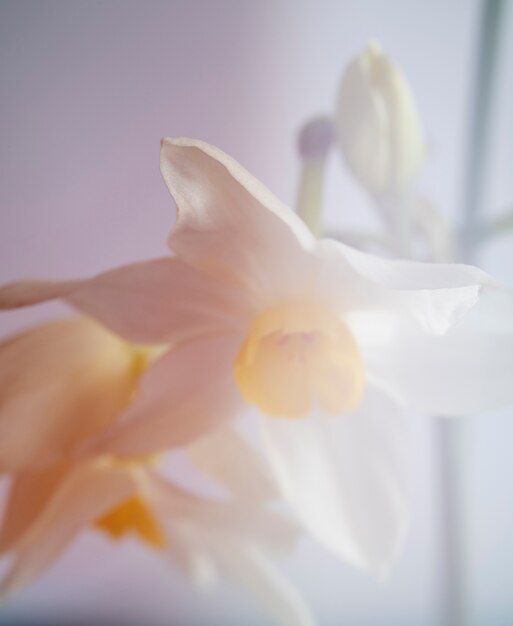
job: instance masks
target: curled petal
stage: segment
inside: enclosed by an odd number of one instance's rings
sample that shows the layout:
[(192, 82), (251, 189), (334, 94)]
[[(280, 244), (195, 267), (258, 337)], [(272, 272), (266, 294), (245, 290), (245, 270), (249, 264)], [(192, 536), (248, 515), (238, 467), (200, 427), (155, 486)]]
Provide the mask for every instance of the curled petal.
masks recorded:
[(319, 243), (317, 252), (320, 260), (319, 291), (321, 296), (334, 300), (345, 312), (364, 311), (389, 312), (402, 318), (415, 320), (422, 329), (431, 334), (442, 334), (478, 301), (480, 291), (485, 286), (495, 286), (495, 281), (488, 274), (473, 266), (458, 264), (434, 264), (403, 260), (385, 259), (359, 251), (336, 241), (324, 240)]
[(243, 324), (252, 306), (241, 291), (237, 291), (222, 279), (212, 280), (200, 272), (174, 258), (162, 258), (124, 266), (82, 281), (13, 283), (0, 289), (0, 308), (10, 308), (30, 305), (50, 299), (60, 297), (80, 310), (94, 317), (112, 330), (130, 341), (141, 343), (156, 343), (179, 342), (192, 335), (213, 332)]
[(284, 205), (266, 188), (234, 160), (218, 149), (203, 142), (187, 139), (163, 139), (161, 153), (161, 170), (165, 181), (178, 206), (178, 217), (168, 242), (178, 256), (199, 268), (217, 276), (229, 277), (263, 298), (278, 294), (286, 298), (285, 289), (292, 293), (303, 288), (311, 269), (310, 257), (305, 252), (314, 246), (314, 238), (297, 215)]
[(513, 402), (513, 387), (511, 377), (513, 369), (513, 292), (489, 288), (484, 289), (476, 306), (442, 336), (428, 337), (410, 324), (395, 324), (390, 327), (386, 344), (373, 343), (363, 329), (361, 333), (363, 353), (368, 375), (399, 402), (423, 412), (449, 416), (472, 414), (504, 407)]
[(387, 573), (402, 544), (409, 515), (408, 500), (406, 453), (408, 446), (402, 414), (396, 405), (380, 392), (369, 388), (363, 403), (357, 411), (337, 416), (315, 416), (302, 420), (289, 420), (268, 418), (263, 421), (263, 436), (283, 495), (290, 503), (305, 526), (324, 546), (360, 568), (381, 577)]
[(187, 444), (235, 416), (242, 408), (242, 400), (234, 380), (232, 365), (241, 340), (235, 333), (202, 338), (185, 344), (170, 351), (154, 363), (141, 378), (139, 391), (133, 403), (114, 426), (96, 444), (104, 451), (125, 455), (151, 453), (173, 447)]

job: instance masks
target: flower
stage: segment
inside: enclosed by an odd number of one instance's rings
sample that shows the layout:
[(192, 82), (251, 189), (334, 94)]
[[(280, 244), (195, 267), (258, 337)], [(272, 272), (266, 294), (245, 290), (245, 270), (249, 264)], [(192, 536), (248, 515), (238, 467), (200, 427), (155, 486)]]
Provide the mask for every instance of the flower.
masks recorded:
[(378, 196), (393, 196), (407, 190), (416, 180), (423, 165), (425, 154), (425, 142), (417, 107), (407, 81), (400, 69), (393, 63), (376, 42), (372, 42), (350, 63), (343, 76), (338, 96), (335, 118), (338, 142), (346, 162), (353, 175), (372, 193)]
[(202, 141), (165, 139), (160, 159), (163, 176), (178, 206), (178, 219), (168, 242), (176, 256), (126, 266), (81, 281), (15, 283), (0, 290), (0, 304), (6, 309), (59, 296), (133, 342), (172, 344), (172, 349), (156, 360), (142, 376), (137, 398), (96, 445), (123, 455), (143, 454), (168, 446), (186, 445), (251, 407), (256, 408), (263, 443), (279, 488), (305, 525), (322, 544), (350, 562), (379, 576), (385, 573), (400, 549), (408, 519), (408, 452), (403, 409), (457, 415), (497, 407), (513, 400), (509, 378), (512, 362), (513, 298), (484, 272), (470, 266), (379, 259), (330, 240), (316, 241), (301, 220), (229, 156)]
[[(212, 584), (222, 575), (240, 586), (279, 623), (290, 626), (298, 624), (309, 626), (314, 622), (298, 593), (276, 569), (272, 557), (290, 549), (300, 531), (295, 523), (268, 508), (273, 495), (258, 456), (246, 448), (244, 470), (236, 466), (230, 473), (241, 477), (238, 483), (225, 479), (219, 468), (238, 460), (231, 449), (236, 441), (238, 451), (245, 444), (233, 433), (227, 433), (222, 442), (215, 438), (201, 440), (190, 452), (195, 463), (227, 486), (227, 495), (223, 499), (194, 495), (179, 487), (161, 474), (152, 455), (119, 459), (107, 450), (85, 457), (80, 454), (80, 445), (115, 421), (122, 408), (127, 406), (136, 393), (137, 380), (147, 363), (149, 353), (125, 343), (89, 319), (71, 319), (44, 325), (0, 344), (0, 429), (2, 433), (1, 470), (11, 481), (0, 532), (0, 555), (11, 562), (0, 583), (0, 602), (6, 600), (40, 575), (64, 552), (72, 540), (83, 530), (92, 527), (116, 541), (131, 535), (173, 562), (197, 584)], [(244, 477), (253, 481), (260, 496), (249, 501), (241, 490), (245, 489)]]

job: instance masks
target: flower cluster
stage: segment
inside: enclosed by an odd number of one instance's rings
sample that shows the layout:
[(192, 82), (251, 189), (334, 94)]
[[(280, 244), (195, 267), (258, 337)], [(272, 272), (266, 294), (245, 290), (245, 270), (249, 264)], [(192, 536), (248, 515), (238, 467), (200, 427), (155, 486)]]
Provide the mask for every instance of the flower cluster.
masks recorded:
[[(513, 295), (477, 267), (379, 258), (332, 239), (317, 239), (302, 220), (233, 159), (211, 145), (191, 139), (163, 139), (160, 169), (179, 213), (169, 237), (170, 256), (117, 268), (83, 280), (18, 282), (0, 288), (0, 307), (6, 310), (61, 298), (85, 316), (51, 324), (7, 340), (0, 348), (0, 471), (12, 480), (0, 542), (0, 551), (14, 560), (1, 588), (8, 595), (40, 574), (84, 527), (93, 526), (116, 539), (131, 532), (200, 580), (221, 572), (245, 587), (282, 624), (310, 624), (312, 619), (297, 593), (275, 570), (271, 556), (291, 548), (300, 527), (345, 561), (381, 578), (401, 550), (408, 519), (408, 445), (405, 415), (412, 411), (456, 416), (503, 406), (513, 400), (511, 383)], [(341, 115), (337, 130), (352, 170), (378, 194), (389, 195), (413, 180), (425, 153), (418, 139), (420, 125), (401, 75), (372, 47), (349, 69), (340, 93), (340, 106), (350, 111), (351, 124)], [(200, 472), (223, 485), (227, 496), (221, 499), (191, 494), (160, 473), (160, 454), (183, 450)], [(259, 442), (255, 448), (237, 428), (243, 414), (253, 421)], [(276, 511), (275, 502), (285, 503), (292, 518)], [(375, 160), (369, 163), (364, 149), (372, 143)], [(389, 133), (402, 124), (406, 126), (398, 136)]]

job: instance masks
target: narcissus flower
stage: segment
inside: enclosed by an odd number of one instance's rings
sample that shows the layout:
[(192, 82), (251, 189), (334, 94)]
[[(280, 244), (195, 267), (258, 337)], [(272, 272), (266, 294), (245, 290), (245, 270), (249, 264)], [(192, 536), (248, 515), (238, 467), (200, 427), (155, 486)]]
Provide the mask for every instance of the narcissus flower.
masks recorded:
[(335, 116), (335, 124), (339, 144), (346, 162), (353, 174), (370, 192), (380, 196), (395, 196), (407, 190), (416, 180), (423, 165), (426, 147), (419, 113), (408, 83), (402, 72), (382, 50), (376, 42), (371, 42), (365, 50), (352, 61), (344, 72), (339, 91)]
[[(125, 343), (88, 319), (74, 319), (44, 325), (0, 344), (0, 392), (1, 470), (11, 481), (0, 531), (0, 555), (10, 563), (0, 583), (0, 602), (6, 600), (44, 572), (63, 552), (81, 531), (92, 528), (107, 534), (114, 541), (132, 535), (174, 563), (198, 584), (213, 583), (222, 575), (241, 587), (280, 624), (311, 626), (313, 619), (297, 592), (275, 568), (272, 557), (291, 548), (299, 532), (297, 525), (268, 507), (273, 494), (258, 456), (247, 447), (244, 467), (240, 467), (232, 449), (235, 440), (239, 449), (245, 444), (229, 432), (223, 440), (205, 438), (191, 450), (191, 458), (228, 488), (227, 497), (218, 500), (189, 493), (161, 475), (153, 455), (120, 459), (107, 451), (80, 459), (80, 444), (113, 422), (136, 394), (136, 383), (145, 366), (148, 353)], [(254, 481), (260, 496), (249, 501), (242, 492), (245, 477)], [(238, 483), (225, 478), (219, 467), (229, 467), (233, 459), (235, 465), (229, 474), (241, 476)]]
[(359, 567), (383, 575), (399, 549), (408, 517), (407, 454), (403, 409), (455, 415), (492, 408), (513, 401), (510, 373), (513, 364), (512, 297), (486, 274), (475, 267), (386, 260), (359, 252), (335, 241), (316, 240), (300, 219), (230, 157), (210, 145), (189, 139), (163, 140), (161, 160), (162, 174), (178, 206), (178, 219), (168, 242), (176, 256), (123, 267), (84, 281), (15, 283), (0, 290), (0, 303), (7, 309), (59, 296), (134, 342), (164, 342), (174, 347), (151, 365), (142, 377), (139, 395), (98, 445), (122, 455), (144, 454), (161, 448), (186, 444), (253, 406), (257, 411), (264, 445), (281, 491), (307, 527), (324, 545)]

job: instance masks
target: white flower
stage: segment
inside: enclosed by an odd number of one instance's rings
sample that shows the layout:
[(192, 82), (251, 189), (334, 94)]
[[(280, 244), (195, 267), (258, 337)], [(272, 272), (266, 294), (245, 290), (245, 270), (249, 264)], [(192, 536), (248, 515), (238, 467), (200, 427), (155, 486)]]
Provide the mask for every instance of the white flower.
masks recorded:
[(425, 154), (425, 142), (420, 119), (414, 99), (407, 81), (402, 72), (374, 41), (350, 63), (343, 76), (336, 106), (335, 121), (338, 141), (346, 162), (353, 174), (371, 193), (380, 197), (394, 197), (409, 189), (416, 180), (423, 165)]
[(258, 410), (261, 433), (279, 488), (311, 532), (327, 547), (359, 567), (383, 575), (400, 548), (408, 516), (408, 470), (403, 408), (452, 415), (493, 408), (513, 401), (510, 373), (513, 362), (513, 298), (486, 274), (475, 267), (382, 260), (330, 240), (316, 241), (300, 220), (236, 162), (216, 148), (199, 141), (165, 139), (162, 146), (162, 174), (178, 206), (178, 220), (168, 241), (176, 256), (123, 267), (84, 281), (19, 283), (0, 289), (0, 304), (6, 308), (37, 302), (58, 295), (132, 341), (168, 343), (173, 347), (146, 371), (134, 402), (98, 445), (119, 454), (131, 455), (187, 444), (254, 405)]

